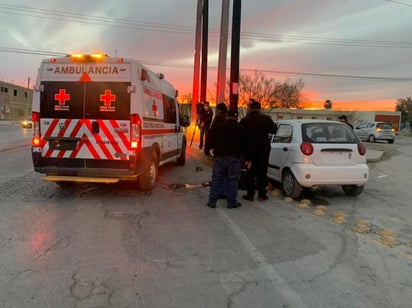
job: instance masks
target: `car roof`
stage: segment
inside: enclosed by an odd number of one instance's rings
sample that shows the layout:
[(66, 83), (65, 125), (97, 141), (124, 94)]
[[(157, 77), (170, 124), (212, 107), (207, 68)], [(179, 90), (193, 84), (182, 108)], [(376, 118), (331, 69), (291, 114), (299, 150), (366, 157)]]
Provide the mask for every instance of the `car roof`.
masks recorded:
[(338, 121), (329, 120), (319, 119), (284, 119), (275, 121), (276, 123), (283, 124), (298, 124), (315, 123), (332, 123), (345, 124)]

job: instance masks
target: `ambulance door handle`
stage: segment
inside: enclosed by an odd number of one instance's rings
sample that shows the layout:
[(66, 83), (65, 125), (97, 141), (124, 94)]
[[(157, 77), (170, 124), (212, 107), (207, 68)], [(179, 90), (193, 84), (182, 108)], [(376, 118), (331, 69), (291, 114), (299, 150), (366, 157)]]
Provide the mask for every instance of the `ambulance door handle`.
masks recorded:
[(99, 132), (99, 125), (97, 121), (93, 121), (95, 122), (92, 122), (92, 133), (94, 134), (98, 134)]

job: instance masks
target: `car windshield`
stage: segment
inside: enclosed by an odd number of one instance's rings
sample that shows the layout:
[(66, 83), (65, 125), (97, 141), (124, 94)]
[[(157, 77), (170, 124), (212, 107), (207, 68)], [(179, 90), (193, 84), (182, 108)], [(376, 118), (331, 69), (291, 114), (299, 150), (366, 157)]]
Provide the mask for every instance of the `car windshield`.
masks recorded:
[(307, 123), (302, 125), (302, 137), (303, 141), (313, 143), (358, 143), (358, 138), (353, 131), (348, 125), (344, 124), (336, 123), (333, 122), (329, 123)]

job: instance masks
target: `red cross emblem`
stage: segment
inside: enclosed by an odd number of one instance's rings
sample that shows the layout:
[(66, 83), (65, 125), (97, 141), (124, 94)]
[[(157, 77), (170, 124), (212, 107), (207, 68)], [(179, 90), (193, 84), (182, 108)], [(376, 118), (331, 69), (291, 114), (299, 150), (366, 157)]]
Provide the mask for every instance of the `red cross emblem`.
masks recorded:
[(156, 116), (158, 115), (158, 110), (155, 100), (153, 100), (152, 109), (155, 117)]
[(101, 95), (100, 96), (100, 101), (103, 101), (105, 106), (109, 107), (110, 105), (111, 107), (111, 102), (114, 102), (116, 99), (116, 95), (113, 95), (111, 92), (111, 90), (105, 90), (105, 93)]
[(59, 89), (59, 93), (57, 93), (54, 95), (54, 99), (60, 103), (58, 104), (62, 106), (65, 105), (65, 101), (70, 99), (70, 94), (66, 93), (65, 89)]

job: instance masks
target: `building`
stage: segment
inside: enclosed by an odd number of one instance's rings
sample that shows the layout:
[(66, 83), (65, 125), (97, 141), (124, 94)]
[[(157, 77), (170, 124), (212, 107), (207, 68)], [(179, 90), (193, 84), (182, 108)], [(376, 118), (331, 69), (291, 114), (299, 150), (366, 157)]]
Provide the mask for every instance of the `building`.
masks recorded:
[(2, 81), (0, 81), (0, 120), (19, 120), (27, 118), (31, 115), (31, 106), (33, 94), (33, 90), (28, 88)]

